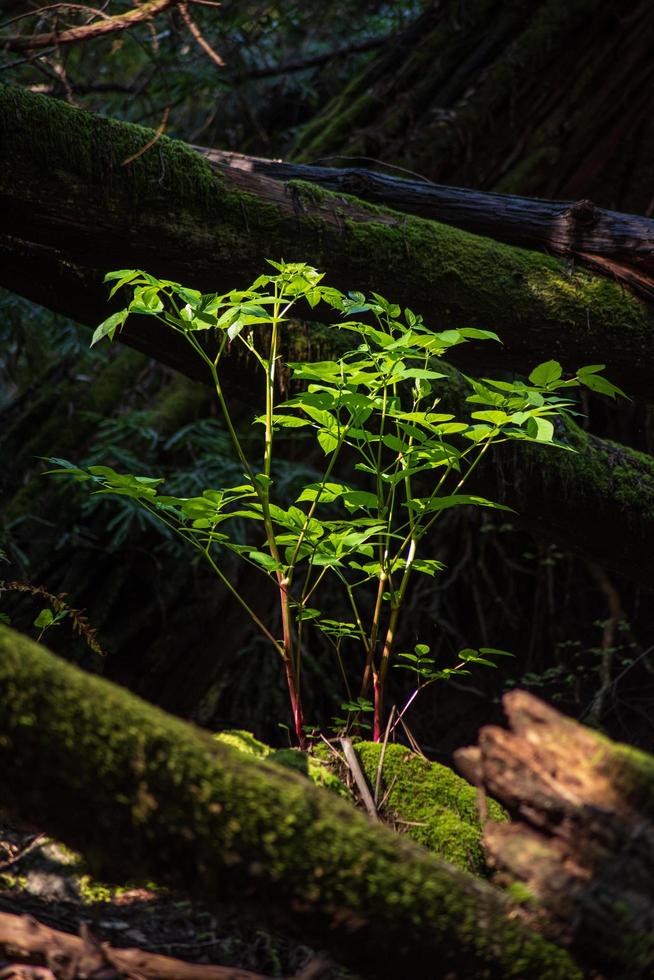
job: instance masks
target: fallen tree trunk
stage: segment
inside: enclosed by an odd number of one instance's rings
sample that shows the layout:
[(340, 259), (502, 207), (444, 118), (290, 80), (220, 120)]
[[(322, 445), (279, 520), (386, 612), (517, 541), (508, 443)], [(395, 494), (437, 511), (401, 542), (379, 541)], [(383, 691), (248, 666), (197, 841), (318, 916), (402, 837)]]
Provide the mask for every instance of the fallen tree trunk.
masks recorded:
[[(120, 267), (141, 267), (210, 292), (249, 284), (261, 271), (266, 257), (313, 262), (339, 287), (388, 292), (389, 276), (393, 276), (393, 300), (422, 313), (435, 329), (472, 325), (497, 331), (505, 346), (467, 345), (459, 362), (524, 372), (546, 357), (558, 357), (571, 369), (588, 362), (606, 362), (610, 377), (633, 395), (651, 398), (651, 377), (654, 366), (654, 311), (613, 282), (569, 267), (560, 260), (482, 238), (445, 225), (366, 204), (302, 181), (281, 182), (233, 168), (212, 166), (186, 145), (163, 137), (152, 145), (153, 131), (87, 114), (60, 102), (9, 87), (0, 87), (0, 185), (2, 285), (94, 327), (108, 313), (102, 273)], [(125, 341), (179, 369), (193, 372), (192, 359), (181, 337), (163, 336), (157, 325), (144, 320), (128, 326)]]
[(335, 958), (374, 978), (519, 978), (536, 975), (542, 980), (571, 980), (582, 976), (565, 952), (531, 931), (519, 920), (502, 894), (487, 884), (441, 862), (415, 844), (373, 824), (339, 798), (312, 786), (302, 776), (247, 757), (101, 679), (81, 672), (15, 632), (0, 625), (0, 769), (3, 773), (2, 805), (17, 818), (37, 824), (81, 851), (100, 874), (152, 877), (194, 896), (211, 908), (224, 907), (332, 951)]
[(517, 822), (485, 825), (485, 839), (492, 861), (512, 880), (520, 883), (556, 923), (582, 962), (592, 965), (614, 980), (646, 980), (654, 974), (654, 823), (653, 818), (654, 762), (651, 757), (627, 746), (617, 744), (567, 718), (523, 691), (506, 694), (504, 704), (511, 731), (489, 726), (480, 731), (478, 746), (455, 752), (458, 766), (473, 783), (486, 789), (507, 808)]
[[(526, 366), (547, 355), (577, 352), (574, 367), (596, 358), (623, 365), (630, 395), (636, 386), (650, 397), (654, 350), (654, 333), (646, 307), (613, 284), (581, 274), (570, 277), (556, 260), (503, 246), (436, 224), (373, 209), (293, 182), (287, 185), (228, 167), (218, 173), (183, 144), (164, 139), (125, 168), (120, 163), (149, 141), (150, 131), (92, 116), (58, 102), (11, 89), (0, 89), (0, 128), (12, 135), (0, 145), (0, 207), (5, 206), (0, 234), (0, 251), (5, 260), (0, 273), (5, 284), (93, 326), (109, 312), (99, 270), (133, 264), (208, 289), (246, 284), (261, 270), (266, 253), (314, 260), (341, 280), (386, 291), (389, 268), (410, 278), (404, 299), (414, 308), (424, 307), (430, 324), (455, 326), (463, 321), (498, 328), (513, 321), (513, 344), (525, 344), (519, 359)], [(567, 439), (582, 455), (565, 459), (554, 453), (530, 454), (540, 478), (534, 490), (521, 477), (524, 457), (507, 456), (508, 489), (504, 501), (517, 509), (524, 526), (542, 533), (551, 521), (553, 539), (650, 587), (654, 582), (653, 521), (654, 470), (650, 456), (574, 431)], [(150, 318), (133, 317), (120, 339), (191, 376), (207, 381), (204, 367), (183, 340)], [(515, 364), (516, 347), (506, 360), (487, 343), (483, 349), (484, 369)], [(232, 387), (250, 392), (245, 363), (233, 362)], [(499, 262), (475, 279), (475, 262), (492, 263)], [(377, 245), (367, 239), (367, 229), (380, 236)], [(460, 303), (472, 305), (464, 317)], [(450, 235), (454, 251), (444, 246)], [(403, 244), (392, 237), (399, 229)]]
[(220, 150), (194, 147), (200, 154), (210, 161), (285, 182), (292, 180), (308, 181), (335, 193), (344, 193), (380, 206), (442, 223), (505, 243), (567, 258), (625, 284), (648, 301), (654, 303), (654, 219), (598, 208), (590, 201), (553, 201), (440, 185), (424, 180), (401, 179), (359, 168), (338, 169), (299, 163), (270, 160)]

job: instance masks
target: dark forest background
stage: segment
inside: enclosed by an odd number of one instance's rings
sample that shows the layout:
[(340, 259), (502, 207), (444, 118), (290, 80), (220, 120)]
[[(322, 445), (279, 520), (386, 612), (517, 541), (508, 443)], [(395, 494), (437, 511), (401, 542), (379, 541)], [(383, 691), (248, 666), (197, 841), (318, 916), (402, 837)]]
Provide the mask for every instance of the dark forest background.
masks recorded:
[[(654, 208), (654, 119), (652, 112), (654, 10), (648, 2), (589, 0), (475, 0), (435, 3), (321, 2), (226, 2), (219, 6), (173, 7), (128, 32), (36, 52), (4, 49), (0, 80), (117, 119), (135, 122), (194, 144), (250, 155), (373, 170), (464, 187), (565, 200), (589, 199), (604, 208), (649, 216)], [(211, 728), (240, 727), (278, 745), (286, 740), (287, 700), (277, 663), (221, 588), (177, 541), (160, 533), (129, 500), (96, 498), (43, 476), (42, 456), (53, 455), (165, 477), (172, 493), (196, 492), (238, 472), (207, 389), (127, 348), (90, 350), (88, 331), (10, 292), (0, 294), (0, 578), (62, 593), (86, 614), (106, 655), (94, 653), (63, 624), (47, 634), (51, 648), (179, 715)], [(515, 654), (499, 668), (431, 687), (409, 721), (417, 741), (434, 757), (447, 759), (454, 747), (472, 741), (480, 725), (500, 718), (499, 698), (513, 686), (525, 687), (618, 739), (654, 749), (654, 618), (650, 591), (637, 566), (619, 570), (569, 550), (544, 515), (538, 534), (526, 533), (510, 515), (452, 510), (432, 541), (432, 555), (448, 566), (438, 579), (425, 579), (415, 592), (402, 643), (427, 642), (445, 667), (462, 647), (495, 646)], [(654, 450), (654, 414), (645, 399), (613, 404), (602, 396), (584, 395), (579, 406), (587, 432), (649, 454)], [(316, 642), (307, 659), (307, 714), (327, 727), (341, 700), (331, 651)], [(83, 23), (73, 12), (0, 1), (5, 36)], [(0, 613), (28, 634), (44, 599), (11, 590), (0, 594)], [(298, 444), (279, 473), (290, 493), (315, 463)], [(238, 586), (265, 616), (276, 617), (275, 604), (245, 574)], [(562, 483), (549, 489), (562, 506), (575, 488)], [(250, 392), (243, 389), (242, 418), (254, 413)], [(643, 480), (645, 507), (654, 509), (654, 488)], [(608, 478), (615, 508), (630, 506)], [(498, 462), (495, 477), (499, 491), (508, 477)], [(556, 337), (535, 362), (554, 356)], [(389, 269), (387, 296), (392, 301), (395, 270)], [(396, 699), (402, 696), (402, 677), (394, 677)], [(598, 537), (611, 531), (599, 522)]]

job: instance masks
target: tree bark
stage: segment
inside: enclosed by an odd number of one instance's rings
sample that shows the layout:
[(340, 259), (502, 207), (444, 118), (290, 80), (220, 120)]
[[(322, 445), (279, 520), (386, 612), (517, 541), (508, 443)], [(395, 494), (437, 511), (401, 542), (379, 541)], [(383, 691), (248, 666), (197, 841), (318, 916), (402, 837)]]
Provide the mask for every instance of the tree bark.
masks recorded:
[(301, 130), (293, 158), (311, 162), (362, 157), (384, 159), (437, 182), (550, 198), (590, 198), (608, 208), (652, 214), (651, 172), (654, 161), (654, 127), (650, 106), (653, 69), (650, 41), (654, 27), (654, 9), (648, 0), (518, 0), (509, 4), (499, 0), (482, 0), (457, 6), (433, 2), (390, 48), (384, 50)]
[(17, 818), (39, 825), (82, 852), (96, 871), (132, 877), (144, 874), (194, 896), (211, 908), (224, 906), (332, 951), (335, 958), (374, 978), (514, 978), (537, 976), (543, 980), (571, 980), (582, 976), (566, 953), (523, 926), (500, 891), (441, 862), (413, 843), (373, 824), (339, 798), (314, 787), (301, 776), (238, 753), (103, 680), (81, 672), (15, 632), (0, 626), (0, 765), (3, 775), (3, 806)]
[(651, 757), (630, 747), (615, 743), (563, 716), (524, 691), (506, 694), (504, 704), (511, 731), (490, 727), (481, 729), (478, 746), (455, 752), (458, 766), (473, 783), (486, 789), (508, 809), (517, 822), (486, 825), (485, 840), (493, 862), (541, 904), (580, 959), (615, 980), (647, 980), (654, 970), (654, 827), (653, 814), (654, 762)]
[(505, 243), (563, 257), (626, 285), (650, 303), (654, 302), (654, 219), (597, 208), (591, 201), (551, 201), (435, 184), (425, 180), (402, 179), (360, 168), (339, 169), (273, 160), (202, 147), (194, 148), (207, 159), (218, 164), (266, 176), (278, 181), (305, 180), (335, 193), (344, 193), (376, 205), (439, 222)]
[[(654, 366), (654, 312), (615, 283), (569, 267), (559, 260), (489, 240), (433, 222), (368, 205), (303, 182), (280, 182), (232, 168), (215, 169), (184, 144), (162, 138), (128, 165), (122, 165), (152, 139), (152, 131), (90, 115), (65, 104), (5, 86), (0, 91), (0, 184), (2, 285), (92, 326), (108, 313), (101, 274), (117, 267), (136, 267), (210, 291), (248, 284), (260, 273), (266, 257), (313, 262), (339, 287), (388, 292), (390, 274), (393, 278), (393, 300), (422, 314), (435, 329), (472, 325), (496, 330), (505, 346), (467, 345), (459, 363), (526, 372), (538, 361), (556, 355), (570, 368), (589, 362), (606, 362), (610, 376), (633, 396), (651, 397), (651, 377)], [(124, 340), (181, 370), (196, 370), (182, 340), (146, 320), (127, 327)]]

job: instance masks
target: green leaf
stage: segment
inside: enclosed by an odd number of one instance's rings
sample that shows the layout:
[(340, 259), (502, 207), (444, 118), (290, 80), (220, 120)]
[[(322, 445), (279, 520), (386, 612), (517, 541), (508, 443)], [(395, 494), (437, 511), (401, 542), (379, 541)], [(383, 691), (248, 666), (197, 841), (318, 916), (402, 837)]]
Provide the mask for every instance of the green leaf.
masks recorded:
[(554, 430), (553, 424), (546, 418), (533, 416), (528, 419), (526, 428), (528, 434), (534, 441), (541, 442), (551, 443), (553, 438)]
[(360, 697), (354, 700), (344, 702), (340, 705), (341, 709), (351, 712), (372, 712), (374, 709), (372, 702), (362, 697)]
[(247, 551), (247, 557), (267, 571), (276, 571), (283, 568), (282, 564), (274, 559), (269, 554), (256, 550)]
[(350, 511), (354, 511), (363, 508), (367, 510), (377, 509), (379, 502), (377, 495), (368, 491), (350, 490), (343, 495), (343, 502), (346, 508)]
[(128, 310), (122, 310), (112, 315), (100, 324), (93, 333), (90, 346), (93, 346), (106, 336), (111, 340), (113, 340), (116, 330), (123, 326), (128, 316)]
[(542, 363), (532, 370), (529, 376), (529, 380), (535, 385), (542, 387), (548, 387), (560, 379), (562, 375), (562, 368), (559, 362), (553, 360)]
[[(272, 417), (273, 426), (295, 428), (306, 427), (310, 425), (309, 420), (292, 415), (286, 415), (274, 414)], [(258, 423), (265, 424), (266, 420), (265, 416), (257, 416), (254, 421)]]
[(579, 379), (582, 375), (593, 374), (598, 373), (604, 370), (606, 366), (605, 364), (599, 364), (595, 365), (590, 365), (584, 366), (578, 369), (576, 374)]
[(489, 422), (494, 426), (500, 426), (509, 421), (509, 417), (506, 412), (497, 410), (485, 410), (471, 413), (471, 417), (477, 419)]
[(595, 392), (607, 395), (612, 398), (620, 397), (627, 398), (626, 394), (619, 388), (603, 377), (595, 373), (590, 373), (582, 374), (578, 371), (578, 379), (580, 383), (589, 389)]
[(307, 621), (314, 620), (320, 617), (321, 613), (319, 609), (300, 605), (295, 608), (295, 616), (297, 621)]
[(55, 622), (55, 617), (50, 608), (44, 608), (39, 613), (35, 619), (33, 624), (36, 628), (43, 629), (50, 627)]
[(351, 489), (346, 484), (327, 482), (323, 484), (317, 483), (309, 484), (305, 486), (300, 495), (296, 498), (296, 502), (308, 501), (313, 502), (319, 495), (321, 503), (330, 503), (342, 496)]
[(481, 506), (508, 511), (512, 511), (512, 508), (497, 503), (480, 496), (463, 494), (455, 494), (433, 498), (415, 498), (407, 503), (407, 506), (421, 514), (435, 512), (458, 506), (468, 505)]
[(334, 451), (340, 442), (337, 437), (333, 435), (333, 433), (325, 429), (321, 429), (318, 433), (317, 438), (319, 444), (326, 456)]
[(414, 559), (412, 565), (412, 569), (417, 572), (433, 577), (437, 572), (442, 570), (446, 566), (442, 563), (433, 559)]
[(323, 618), (318, 621), (315, 626), (328, 636), (332, 636), (337, 638), (348, 637), (359, 638), (359, 633), (354, 623)]
[(137, 279), (142, 278), (142, 273), (137, 270), (117, 270), (119, 271), (108, 273), (104, 278), (104, 282), (109, 282), (117, 279), (115, 284), (110, 291), (109, 295), (109, 299), (113, 298), (116, 292), (123, 286)]

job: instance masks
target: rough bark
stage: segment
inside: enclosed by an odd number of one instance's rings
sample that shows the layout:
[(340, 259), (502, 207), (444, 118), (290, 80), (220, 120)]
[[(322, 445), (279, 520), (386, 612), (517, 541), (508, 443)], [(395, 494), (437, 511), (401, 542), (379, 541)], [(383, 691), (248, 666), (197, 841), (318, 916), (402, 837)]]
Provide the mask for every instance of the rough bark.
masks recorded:
[(654, 25), (654, 7), (646, 0), (519, 0), (510, 4), (497, 0), (481, 0), (463, 5), (433, 3), (391, 48), (384, 51), (323, 108), (300, 133), (294, 158), (314, 162), (360, 155), (385, 159), (438, 182), (553, 198), (591, 198), (605, 206), (640, 213), (652, 213), (651, 167), (654, 160), (654, 129), (650, 109), (653, 68), (650, 39)]
[[(430, 221), (375, 207), (295, 180), (285, 184), (231, 168), (216, 170), (184, 144), (163, 138), (127, 166), (121, 166), (153, 137), (151, 131), (89, 115), (54, 100), (7, 87), (0, 89), (0, 205), (3, 215), (0, 249), (3, 285), (93, 326), (107, 313), (101, 273), (117, 267), (140, 267), (209, 291), (247, 284), (261, 271), (265, 257), (312, 261), (339, 287), (389, 292), (389, 273), (393, 276), (393, 300), (422, 313), (435, 328), (471, 325), (495, 329), (505, 342), (502, 348), (467, 349), (465, 362), (525, 371), (545, 357), (557, 356), (571, 368), (587, 362), (606, 362), (612, 379), (627, 386), (631, 395), (650, 397), (654, 350), (653, 312), (614, 282), (568, 267), (557, 259), (498, 243)], [(127, 329), (125, 340), (181, 370), (195, 370), (184, 345), (146, 320)]]
[(654, 220), (598, 208), (590, 201), (550, 201), (504, 194), (485, 193), (464, 188), (439, 185), (426, 181), (402, 179), (358, 168), (340, 169), (291, 163), (195, 146), (205, 158), (220, 164), (259, 174), (281, 181), (305, 180), (336, 193), (342, 192), (377, 205), (443, 223), (506, 243), (564, 257), (623, 283), (650, 302), (654, 301)]
[(104, 680), (82, 673), (6, 627), (0, 627), (0, 764), (3, 774), (3, 806), (22, 820), (38, 824), (82, 852), (96, 869), (132, 877), (145, 874), (195, 896), (210, 907), (229, 905), (231, 909), (331, 950), (336, 958), (375, 978), (416, 977), (556, 978), (571, 980), (581, 975), (565, 952), (532, 932), (515, 917), (504, 897), (490, 886), (443, 863), (413, 843), (373, 824), (342, 800), (312, 786), (303, 777), (246, 756), (150, 706)]
[(481, 729), (478, 746), (455, 752), (460, 769), (477, 785), (485, 788), (508, 809), (517, 822), (486, 825), (485, 840), (493, 862), (522, 887), (523, 896), (535, 898), (559, 927), (582, 962), (594, 966), (615, 980), (647, 980), (654, 970), (654, 823), (652, 818), (654, 794), (654, 759), (640, 751), (615, 743), (565, 717), (527, 693), (518, 691), (505, 695), (504, 704), (511, 730), (489, 727)]
[(47, 966), (55, 976), (71, 978), (101, 975), (108, 980), (117, 980), (125, 976), (142, 978), (146, 980), (267, 980), (262, 974), (230, 967), (188, 963), (174, 958), (137, 949), (117, 948), (98, 941), (85, 929), (80, 938), (49, 927), (31, 917), (0, 913), (0, 956), (13, 961)]

